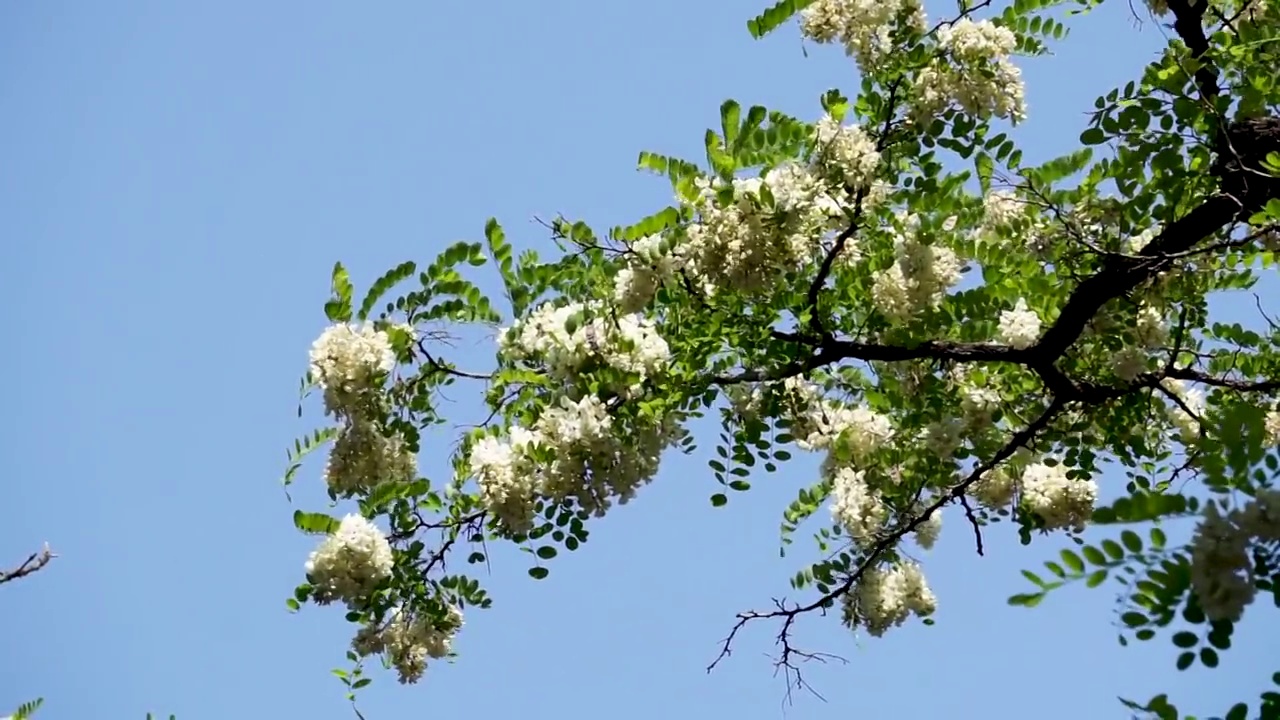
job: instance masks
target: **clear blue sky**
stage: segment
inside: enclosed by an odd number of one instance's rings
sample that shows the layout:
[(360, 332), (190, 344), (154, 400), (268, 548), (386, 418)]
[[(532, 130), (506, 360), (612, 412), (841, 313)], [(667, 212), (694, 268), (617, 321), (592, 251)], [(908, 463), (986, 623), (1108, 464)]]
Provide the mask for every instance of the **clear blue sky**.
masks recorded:
[[(139, 718), (149, 709), (189, 720), (352, 717), (329, 670), (340, 665), (350, 630), (334, 608), (287, 614), (283, 604), (314, 541), (295, 532), (278, 480), (286, 443), (308, 424), (292, 414), (310, 340), (321, 330), (329, 268), (341, 258), (361, 288), (402, 259), (429, 260), (446, 242), (479, 238), (486, 216), (497, 215), (520, 246), (547, 241), (531, 218), (561, 212), (605, 227), (637, 219), (670, 199), (666, 181), (632, 171), (640, 149), (700, 158), (700, 140), (726, 96), (814, 118), (819, 93), (835, 84), (855, 90), (852, 66), (835, 50), (802, 51), (795, 28), (762, 42), (751, 41), (744, 24), (767, 0), (587, 2), (176, 2), (6, 2), (0, 11), (0, 279), (13, 311), (4, 368), (17, 398), (3, 434), (4, 496), (0, 557), (13, 563), (48, 539), (62, 556), (39, 575), (0, 589), (0, 711), (42, 694), (44, 719)], [(711, 676), (702, 673), (739, 609), (767, 606), (797, 567), (776, 552), (781, 507), (814, 472), (810, 462), (756, 484), (758, 491), (713, 513), (705, 457), (676, 457), (636, 502), (597, 524), (585, 549), (556, 563), (549, 581), (532, 582), (519, 558), (501, 557), (491, 582), (496, 608), (469, 615), (457, 665), (434, 667), (422, 685), (402, 688), (380, 670), (361, 703), (368, 720), (433, 717), (651, 720), (656, 717), (806, 718), (1123, 718), (1116, 694), (1142, 698), (1173, 687), (1199, 711), (1222, 712), (1236, 698), (1256, 696), (1276, 667), (1263, 649), (1280, 641), (1273, 615), (1247, 624), (1220, 670), (1175, 673), (1171, 645), (1121, 649), (1114, 640), (1112, 590), (1067, 589), (1034, 611), (1007, 608), (1004, 598), (1027, 587), (1017, 572), (1057, 552), (1061, 538), (1020, 549), (1008, 528), (988, 536), (988, 557), (975, 557), (967, 529), (953, 516), (927, 566), (941, 604), (936, 628), (915, 625), (857, 644), (833, 619), (810, 618), (800, 633), (810, 647), (844, 655), (850, 664), (809, 671), (828, 703), (805, 697), (789, 711), (766, 658), (776, 627), (760, 625), (744, 636), (734, 657)], [(1031, 159), (1069, 150), (1095, 95), (1133, 77), (1161, 39), (1159, 27), (1134, 28), (1126, 3), (1114, 1), (1083, 24), (1056, 58), (1027, 65), (1031, 120), (1019, 134)], [(319, 469), (313, 466), (296, 498), (319, 510)], [(439, 436), (424, 467), (438, 475), (450, 436)], [(491, 348), (465, 346), (460, 360), (482, 366)]]

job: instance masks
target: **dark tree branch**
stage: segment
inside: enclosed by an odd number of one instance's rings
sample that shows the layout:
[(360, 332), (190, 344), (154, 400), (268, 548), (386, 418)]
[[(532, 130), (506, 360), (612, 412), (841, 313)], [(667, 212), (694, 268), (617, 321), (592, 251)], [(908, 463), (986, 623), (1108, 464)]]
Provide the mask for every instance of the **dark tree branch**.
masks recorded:
[(0, 571), (0, 584), (12, 581), (31, 574), (38, 571), (47, 565), (52, 559), (58, 556), (50, 550), (47, 542), (40, 551), (33, 553), (19, 566), (15, 569), (10, 571)]

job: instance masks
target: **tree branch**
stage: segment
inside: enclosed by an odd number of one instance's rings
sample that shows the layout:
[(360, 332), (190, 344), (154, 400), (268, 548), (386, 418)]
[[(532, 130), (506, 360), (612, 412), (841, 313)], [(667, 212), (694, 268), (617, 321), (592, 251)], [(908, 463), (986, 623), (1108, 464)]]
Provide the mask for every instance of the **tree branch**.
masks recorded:
[(31, 554), (22, 564), (12, 571), (0, 571), (0, 584), (12, 581), (38, 571), (48, 564), (54, 558), (58, 556), (50, 550), (47, 542), (40, 551)]

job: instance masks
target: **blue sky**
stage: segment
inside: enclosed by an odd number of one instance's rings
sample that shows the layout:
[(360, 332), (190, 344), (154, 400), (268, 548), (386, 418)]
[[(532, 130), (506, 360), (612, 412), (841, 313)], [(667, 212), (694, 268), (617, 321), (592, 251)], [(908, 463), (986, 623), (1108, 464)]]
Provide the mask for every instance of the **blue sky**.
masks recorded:
[[(15, 308), (3, 372), (15, 381), (16, 405), (3, 436), (5, 503), (0, 556), (15, 563), (47, 539), (61, 555), (45, 572), (0, 590), (6, 649), (0, 656), (0, 712), (40, 694), (45, 718), (140, 717), (149, 710), (194, 720), (234, 717), (353, 718), (329, 669), (340, 666), (350, 630), (335, 609), (284, 610), (313, 541), (291, 528), (291, 506), (278, 486), (286, 442), (310, 425), (293, 414), (309, 343), (322, 328), (329, 268), (341, 258), (361, 289), (402, 259), (428, 260), (448, 242), (480, 239), (485, 218), (496, 215), (519, 246), (550, 245), (534, 218), (565, 214), (604, 227), (633, 221), (670, 200), (666, 181), (633, 172), (640, 149), (699, 159), (701, 137), (727, 96), (812, 118), (827, 87), (855, 88), (852, 67), (837, 50), (803, 49), (794, 29), (756, 43), (744, 28), (764, 0), (615, 2), (356, 3), (7, 2), (0, 9), (0, 280)], [(1063, 548), (1060, 538), (1021, 548), (1009, 528), (988, 534), (988, 556), (976, 558), (967, 529), (954, 516), (926, 566), (941, 602), (937, 627), (908, 626), (881, 640), (856, 641), (832, 619), (809, 618), (800, 631), (808, 646), (845, 656), (849, 665), (810, 669), (808, 676), (828, 702), (804, 696), (788, 709), (767, 657), (775, 627), (760, 624), (742, 637), (734, 656), (711, 676), (703, 672), (737, 613), (785, 592), (797, 561), (777, 559), (780, 509), (813, 474), (811, 462), (756, 482), (756, 490), (716, 512), (706, 502), (715, 485), (702, 457), (676, 457), (639, 499), (595, 526), (586, 548), (557, 562), (548, 581), (530, 581), (520, 558), (500, 557), (493, 579), (494, 610), (469, 614), (457, 665), (434, 667), (422, 685), (402, 688), (380, 670), (360, 701), (368, 720), (430, 716), (639, 719), (717, 715), (738, 718), (1124, 717), (1115, 695), (1143, 698), (1167, 688), (1200, 711), (1222, 712), (1236, 699), (1255, 696), (1276, 668), (1263, 649), (1280, 639), (1273, 616), (1249, 621), (1219, 671), (1174, 672), (1171, 645), (1121, 649), (1114, 640), (1112, 589), (1068, 588), (1034, 611), (1007, 608), (1004, 598), (1027, 587), (1019, 572)], [(1031, 119), (1019, 134), (1031, 159), (1068, 151), (1095, 96), (1133, 77), (1163, 36), (1150, 22), (1137, 30), (1126, 3), (1113, 2), (1081, 24), (1055, 59), (1027, 64)], [(318, 468), (310, 469), (294, 499), (321, 510)], [(423, 467), (437, 475), (452, 436), (440, 435)], [(481, 367), (492, 350), (465, 344), (458, 362)], [(1240, 299), (1229, 315), (1251, 312), (1252, 299)]]

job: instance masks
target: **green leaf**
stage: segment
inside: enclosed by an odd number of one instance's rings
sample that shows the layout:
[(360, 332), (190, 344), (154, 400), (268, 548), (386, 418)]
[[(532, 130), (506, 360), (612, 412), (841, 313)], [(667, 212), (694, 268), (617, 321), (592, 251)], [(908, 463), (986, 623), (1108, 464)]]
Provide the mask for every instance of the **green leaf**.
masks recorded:
[(1102, 549), (1114, 560), (1122, 560), (1125, 556), (1124, 549), (1117, 543), (1113, 540), (1107, 539), (1101, 542)]
[(1132, 611), (1122, 614), (1121, 619), (1126, 626), (1133, 628), (1139, 627), (1148, 623), (1149, 619), (1141, 613)]
[(536, 549), (536, 554), (540, 559), (548, 560), (556, 557), (557, 551), (555, 547), (551, 546), (543, 546)]
[(359, 320), (366, 320), (374, 308), (389, 291), (397, 284), (411, 277), (416, 271), (416, 264), (409, 261), (400, 264), (388, 271), (374, 282), (362, 301), (358, 314)]
[(726, 147), (731, 149), (735, 147), (740, 129), (740, 116), (741, 106), (735, 101), (731, 99), (725, 101), (720, 107), (722, 132)]
[(528, 574), (533, 578), (538, 580), (545, 579), (549, 574), (549, 569), (542, 567), (533, 567), (528, 570)]
[(1079, 140), (1083, 145), (1097, 145), (1105, 142), (1105, 133), (1099, 128), (1090, 128), (1081, 133)]
[(1100, 566), (1105, 566), (1108, 562), (1107, 557), (1097, 547), (1086, 545), (1081, 548), (1082, 555), (1092, 564)]
[(1150, 532), (1150, 538), (1153, 548), (1160, 549), (1166, 545), (1167, 538), (1164, 532), (1159, 527), (1153, 527)]
[(298, 510), (293, 515), (294, 525), (304, 532), (314, 534), (328, 534), (337, 530), (340, 526), (340, 521), (322, 513), (309, 513)]
[(347, 271), (340, 262), (334, 265), (331, 276), (332, 297), (325, 305), (325, 312), (328, 319), (336, 323), (350, 321), (352, 314), (352, 302), (353, 288)]
[(1060, 554), (1064, 564), (1076, 574), (1082, 574), (1085, 568), (1085, 564), (1081, 557), (1068, 549), (1063, 549)]
[(800, 10), (809, 5), (812, 0), (781, 0), (778, 3), (766, 10), (760, 15), (748, 21), (748, 29), (753, 38), (758, 39), (778, 28)]
[(726, 505), (728, 501), (728, 497), (722, 493), (718, 493), (711, 496), (710, 500), (713, 507), (720, 507)]
[(992, 157), (983, 151), (975, 155), (975, 166), (980, 185), (981, 192), (985, 194), (989, 192), (994, 168)]
[(1087, 577), (1085, 583), (1087, 588), (1094, 588), (1102, 584), (1107, 579), (1109, 572), (1107, 569), (1102, 569), (1094, 572)]
[(1020, 594), (1012, 596), (1007, 601), (1009, 605), (1016, 606), (1020, 606), (1030, 608), (1037, 606), (1045, 597), (1045, 593), (1041, 592), (1042, 593)]
[(1200, 650), (1200, 658), (1201, 662), (1205, 667), (1212, 668), (1216, 668), (1219, 663), (1218, 653), (1212, 647), (1202, 647)]
[(1198, 636), (1188, 631), (1181, 631), (1174, 634), (1171, 639), (1175, 646), (1184, 649), (1194, 647), (1199, 641)]
[(1228, 711), (1224, 717), (1224, 720), (1246, 720), (1248, 713), (1248, 705), (1245, 703), (1237, 703)]
[(1195, 662), (1195, 654), (1189, 651), (1180, 654), (1176, 661), (1175, 666), (1180, 672), (1187, 669)]
[(1134, 553), (1142, 552), (1143, 548), (1143, 543), (1141, 539), (1136, 533), (1131, 530), (1124, 530), (1121, 535), (1121, 541), (1128, 550)]

